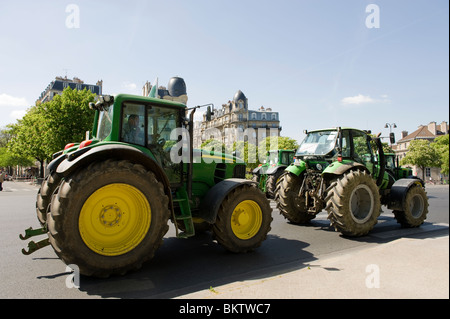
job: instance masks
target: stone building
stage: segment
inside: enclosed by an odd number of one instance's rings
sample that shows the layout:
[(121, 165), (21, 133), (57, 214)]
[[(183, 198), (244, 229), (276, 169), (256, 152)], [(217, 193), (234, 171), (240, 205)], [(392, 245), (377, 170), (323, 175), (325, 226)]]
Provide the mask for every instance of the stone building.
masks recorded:
[(250, 110), (248, 104), (248, 99), (242, 91), (238, 90), (234, 95), (233, 99), (224, 104), (218, 109), (213, 109), (209, 108), (203, 115), (203, 121), (196, 123), (194, 133), (194, 147), (200, 147), (200, 144), (211, 138), (220, 139), (225, 145), (229, 145), (236, 141), (242, 141), (254, 139), (258, 142), (262, 139), (268, 136), (280, 136), (281, 129), (278, 112), (274, 112), (271, 108), (266, 108), (262, 106), (256, 110)]
[[(416, 130), (410, 134), (406, 131), (402, 131), (401, 139), (397, 141), (397, 145), (394, 145), (393, 150), (394, 148), (395, 153), (399, 160), (405, 157), (407, 152), (408, 152), (410, 143), (414, 140), (421, 139), (428, 140), (429, 142), (433, 142), (435, 138), (444, 135), (449, 134), (449, 126), (447, 122), (444, 121), (440, 124), (436, 124), (436, 122), (431, 122), (427, 125), (420, 125), (417, 130)], [(438, 181), (441, 179), (440, 168), (436, 167), (427, 167), (425, 170), (425, 176), (428, 182), (430, 178), (434, 181)], [(422, 176), (422, 170), (418, 167), (412, 166), (413, 171), (413, 175)]]
[(67, 77), (56, 77), (55, 80), (50, 83), (47, 87), (41, 94), (36, 103), (44, 103), (52, 100), (54, 96), (58, 94), (61, 95), (63, 91), (66, 87), (70, 87), (73, 89), (81, 90), (86, 89), (90, 90), (93, 93), (100, 95), (102, 94), (102, 86), (103, 82), (102, 80), (98, 81), (95, 85), (91, 84), (85, 84), (83, 81), (76, 77), (72, 79), (68, 79)]

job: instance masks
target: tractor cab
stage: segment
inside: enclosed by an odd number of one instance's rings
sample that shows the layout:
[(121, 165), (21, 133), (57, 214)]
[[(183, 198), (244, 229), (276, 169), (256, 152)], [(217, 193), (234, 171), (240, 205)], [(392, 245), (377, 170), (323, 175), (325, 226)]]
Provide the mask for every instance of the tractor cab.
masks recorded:
[[(166, 173), (171, 185), (181, 185), (182, 181), (183, 166), (179, 156), (173, 156), (178, 154), (171, 154), (172, 147), (180, 141), (179, 134), (173, 134), (180, 128), (185, 128), (185, 119), (186, 107), (184, 104), (158, 99), (141, 98), (120, 94), (115, 97), (105, 96), (101, 97), (96, 104), (91, 104), (91, 107), (97, 110), (95, 119), (93, 143), (100, 142), (123, 143), (135, 147), (153, 159), (163, 168)], [(186, 153), (189, 149), (185, 149)]]
[(299, 147), (295, 155), (295, 160), (294, 164), (298, 167), (307, 167), (314, 170), (325, 172), (327, 167), (335, 167), (344, 164), (349, 166), (353, 162), (363, 165), (371, 173), (373, 173), (377, 158), (371, 144), (372, 139), (368, 132), (356, 129), (340, 128), (327, 129), (305, 132), (307, 135)]

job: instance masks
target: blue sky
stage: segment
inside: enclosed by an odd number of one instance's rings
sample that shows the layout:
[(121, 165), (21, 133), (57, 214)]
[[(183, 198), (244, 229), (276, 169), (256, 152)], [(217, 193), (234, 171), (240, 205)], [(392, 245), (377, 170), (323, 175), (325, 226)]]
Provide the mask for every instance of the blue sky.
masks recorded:
[[(303, 130), (339, 126), (351, 126), (389, 135), (384, 123), (397, 123), (395, 131), (398, 140), (402, 130), (412, 132), (422, 123), (449, 121), (449, 2), (445, 0), (368, 0), (331, 0), (285, 1), (248, 0), (80, 1), (0, 1), (0, 127), (13, 123), (31, 106), (55, 76), (78, 77), (88, 83), (95, 83), (102, 78), (104, 94), (129, 93), (141, 94), (143, 84), (158, 77), (160, 85), (166, 85), (173, 75), (185, 78), (189, 97), (188, 106), (211, 103), (218, 107), (232, 98), (238, 89), (247, 96), (250, 108), (269, 107), (280, 113), (282, 134), (299, 140), (303, 138)], [(366, 22), (373, 17), (374, 11), (365, 12), (372, 3), (379, 8), (379, 28), (368, 28)], [(79, 24), (72, 28), (74, 13), (71, 3), (79, 9)]]

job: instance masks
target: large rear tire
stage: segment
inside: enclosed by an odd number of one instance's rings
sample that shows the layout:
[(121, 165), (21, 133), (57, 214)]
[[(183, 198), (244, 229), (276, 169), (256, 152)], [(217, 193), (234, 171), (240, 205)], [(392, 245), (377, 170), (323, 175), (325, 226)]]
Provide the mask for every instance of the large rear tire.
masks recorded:
[(303, 181), (304, 175), (297, 176), (289, 172), (284, 172), (279, 179), (277, 183), (275, 195), (275, 200), (277, 203), (277, 207), (282, 215), (292, 223), (297, 224), (306, 224), (316, 216), (308, 213), (305, 203), (305, 198), (299, 196), (300, 187)]
[(410, 188), (407, 193), (405, 199), (405, 210), (403, 211), (394, 210), (393, 212), (396, 219), (398, 223), (400, 223), (402, 227), (410, 228), (419, 226), (423, 223), (427, 216), (428, 212), (428, 200), (427, 195), (425, 191), (421, 185), (415, 185)]
[(371, 176), (364, 171), (349, 171), (335, 181), (328, 192), (326, 197), (328, 217), (333, 227), (344, 235), (354, 237), (365, 235), (370, 232), (377, 222), (381, 207), (380, 197), (378, 192), (378, 188)]
[(36, 212), (38, 220), (42, 226), (46, 225), (48, 207), (50, 204), (52, 195), (61, 181), (61, 179), (55, 172), (51, 172), (51, 173), (47, 175), (42, 184), (37, 194), (36, 205)]
[(78, 266), (81, 274), (90, 276), (105, 277), (114, 274), (124, 274), (128, 271), (140, 268), (144, 262), (153, 257), (156, 251), (162, 243), (163, 236), (167, 232), (170, 213), (167, 196), (164, 192), (163, 184), (158, 181), (153, 173), (147, 170), (141, 165), (125, 161), (108, 160), (104, 162), (95, 162), (86, 168), (79, 170), (62, 182), (52, 198), (50, 211), (47, 217), (50, 242), (58, 256), (67, 264), (74, 264)]
[(240, 253), (250, 251), (260, 246), (267, 236), (267, 234), (271, 229), (270, 225), (272, 220), (271, 214), (272, 210), (268, 201), (263, 193), (258, 188), (248, 185), (242, 185), (229, 193), (222, 202), (219, 208), (217, 217), (212, 229), (214, 237), (218, 243), (231, 252)]

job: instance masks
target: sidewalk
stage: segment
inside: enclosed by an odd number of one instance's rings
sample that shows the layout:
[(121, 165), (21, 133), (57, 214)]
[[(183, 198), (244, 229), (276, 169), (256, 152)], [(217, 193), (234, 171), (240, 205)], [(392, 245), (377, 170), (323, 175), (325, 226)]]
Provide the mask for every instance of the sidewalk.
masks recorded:
[(400, 298), (404, 299), (415, 298), (426, 299), (449, 298), (449, 236), (421, 239), (403, 238), (387, 243), (371, 247), (354, 249), (322, 256), (317, 260), (301, 268), (268, 278), (236, 282), (177, 297), (183, 299), (286, 299), (357, 298), (361, 299), (372, 298)]

